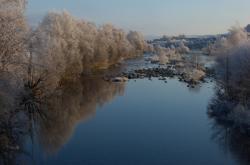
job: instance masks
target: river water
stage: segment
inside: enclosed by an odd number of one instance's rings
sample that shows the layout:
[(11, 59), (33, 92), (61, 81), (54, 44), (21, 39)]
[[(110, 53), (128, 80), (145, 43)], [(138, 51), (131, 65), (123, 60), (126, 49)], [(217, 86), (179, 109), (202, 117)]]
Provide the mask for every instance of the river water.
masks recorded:
[(168, 79), (168, 83), (154, 79), (150, 81), (146, 79), (136, 81), (132, 80), (125, 84), (115, 84), (111, 85), (95, 84), (94, 80), (83, 88), (87, 88), (91, 90), (91, 94), (80, 95), (74, 93), (66, 96), (63, 105), (56, 105), (61, 108), (63, 107), (69, 111), (65, 114), (58, 114), (56, 119), (45, 127), (41, 126), (32, 141), (27, 139), (26, 146), (31, 154), (29, 163), (52, 165), (59, 164), (115, 165), (130, 165), (175, 164), (220, 165), (224, 164), (229, 165), (240, 164), (239, 159), (221, 139), (219, 126), (211, 119), (209, 119), (206, 113), (208, 104), (214, 94), (214, 85), (212, 82), (203, 84), (195, 89), (186, 88), (186, 84), (180, 82), (175, 79)]

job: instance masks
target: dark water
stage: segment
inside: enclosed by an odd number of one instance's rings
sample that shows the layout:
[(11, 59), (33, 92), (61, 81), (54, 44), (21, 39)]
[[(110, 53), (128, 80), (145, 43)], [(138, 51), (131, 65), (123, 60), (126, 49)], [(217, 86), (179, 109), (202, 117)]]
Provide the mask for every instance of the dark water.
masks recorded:
[(101, 85), (93, 80), (88, 84), (82, 87), (82, 89), (87, 88), (89, 93), (85, 95), (79, 94), (76, 91), (66, 96), (64, 101), (59, 103), (56, 108), (65, 108), (67, 112), (64, 114), (57, 114), (56, 118), (47, 127), (40, 126), (31, 144), (30, 137), (26, 139), (26, 147), (29, 151), (31, 155), (22, 158), (21, 161), (28, 163), (52, 165), (59, 164), (115, 165), (176, 164), (208, 164), (229, 165), (240, 164), (240, 161), (236, 158), (235, 154), (217, 139), (218, 130), (214, 122), (208, 118), (206, 113), (208, 103), (213, 95), (213, 83), (205, 84), (201, 87), (196, 89), (190, 89), (184, 84), (172, 78), (167, 84), (161, 81), (155, 80), (151, 81), (147, 80), (130, 81), (126, 84)]

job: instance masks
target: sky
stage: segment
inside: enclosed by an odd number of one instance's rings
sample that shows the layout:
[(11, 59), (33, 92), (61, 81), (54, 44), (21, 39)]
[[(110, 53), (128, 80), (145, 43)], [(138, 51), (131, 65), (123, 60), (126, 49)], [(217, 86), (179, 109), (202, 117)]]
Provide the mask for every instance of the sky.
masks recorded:
[(176, 35), (182, 34), (191, 35), (204, 35), (225, 33), (232, 25), (239, 24), (242, 26), (246, 26), (250, 21), (250, 0), (29, 0), (28, 5), (27, 15), (31, 23), (35, 23), (41, 20), (42, 16), (49, 11), (61, 11), (65, 10), (71, 13), (75, 16), (95, 23), (98, 25), (105, 23), (111, 23), (120, 28), (127, 30), (136, 30), (141, 32), (147, 36)]

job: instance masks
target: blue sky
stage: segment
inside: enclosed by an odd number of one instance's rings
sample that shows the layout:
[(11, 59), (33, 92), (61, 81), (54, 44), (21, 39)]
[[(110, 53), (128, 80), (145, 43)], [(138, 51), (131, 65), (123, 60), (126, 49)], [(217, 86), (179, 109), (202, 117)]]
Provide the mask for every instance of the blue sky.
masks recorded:
[(229, 27), (238, 23), (242, 26), (244, 26), (250, 22), (250, 0), (29, 0), (27, 14), (31, 21), (41, 19), (42, 15), (48, 11), (55, 11), (66, 10), (76, 16), (98, 24), (107, 23), (112, 23), (121, 28), (128, 30), (137, 30), (142, 32), (146, 35), (161, 35), (165, 34), (167, 35), (186, 34), (190, 35), (211, 34), (225, 33)]

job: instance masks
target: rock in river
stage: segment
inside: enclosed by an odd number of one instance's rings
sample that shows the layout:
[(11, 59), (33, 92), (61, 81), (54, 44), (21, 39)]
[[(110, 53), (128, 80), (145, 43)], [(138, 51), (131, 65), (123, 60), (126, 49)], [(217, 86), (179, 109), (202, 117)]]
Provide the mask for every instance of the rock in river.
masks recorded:
[(126, 77), (114, 77), (116, 78), (112, 78), (111, 81), (114, 82), (127, 82), (128, 80), (128, 78)]

